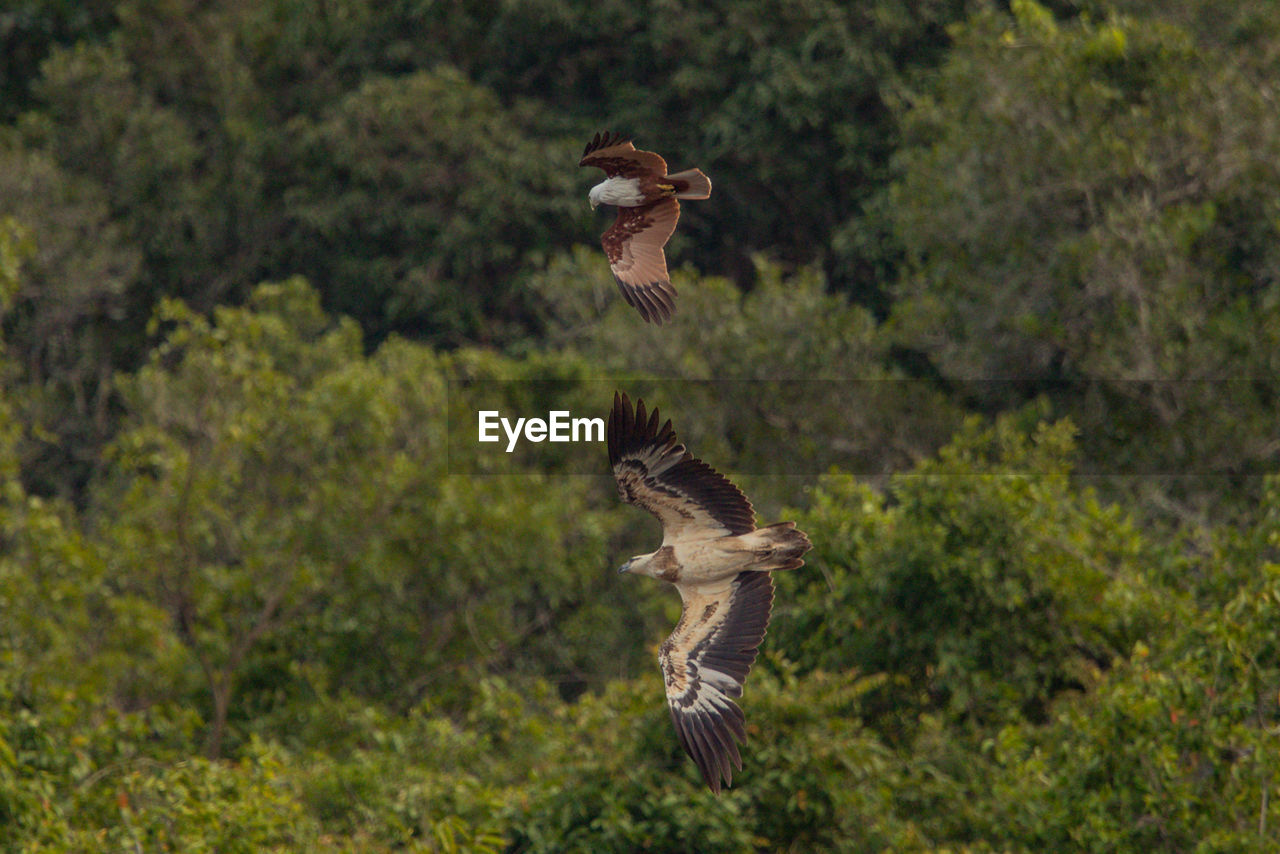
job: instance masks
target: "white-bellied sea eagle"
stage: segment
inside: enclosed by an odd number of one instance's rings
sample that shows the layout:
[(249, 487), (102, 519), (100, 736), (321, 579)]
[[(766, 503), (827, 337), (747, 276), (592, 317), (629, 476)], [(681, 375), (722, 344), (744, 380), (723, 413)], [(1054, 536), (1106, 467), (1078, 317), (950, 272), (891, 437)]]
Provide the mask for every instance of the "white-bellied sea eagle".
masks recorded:
[(803, 566), (802, 555), (812, 547), (806, 535), (791, 521), (756, 529), (753, 506), (741, 491), (715, 469), (697, 459), (678, 442), (670, 421), (660, 424), (658, 408), (647, 414), (642, 400), (633, 408), (627, 396), (616, 392), (607, 430), (609, 456), (621, 499), (654, 513), (663, 525), (663, 542), (657, 551), (629, 559), (619, 571), (651, 576), (673, 583), (682, 597), (683, 609), (679, 623), (660, 647), (659, 658), (673, 723), (681, 743), (713, 792), (732, 782), (732, 770), (742, 768), (737, 742), (745, 742), (744, 714), (736, 704), (769, 622), (774, 589), (770, 572)]

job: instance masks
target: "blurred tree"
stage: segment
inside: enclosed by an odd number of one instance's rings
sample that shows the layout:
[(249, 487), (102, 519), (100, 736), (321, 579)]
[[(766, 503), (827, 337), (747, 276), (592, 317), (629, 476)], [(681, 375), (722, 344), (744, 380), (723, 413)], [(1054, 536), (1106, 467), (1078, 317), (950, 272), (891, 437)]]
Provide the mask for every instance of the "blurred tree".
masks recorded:
[[(35, 250), (26, 229), (11, 216), (5, 216), (0, 219), (0, 317), (6, 317), (11, 308), (14, 299), (20, 287), (20, 275), (23, 264)], [(0, 355), (4, 355), (4, 351), (0, 349)]]
[[(163, 90), (135, 38), (125, 36), (137, 10), (133, 4), (119, 4), (120, 27), (111, 39), (54, 48), (31, 76), (33, 109), (23, 113), (0, 147), (7, 162), (5, 208), (33, 222), (41, 248), (40, 263), (32, 266), (25, 305), (13, 316), (15, 345), (21, 346), (29, 375), (26, 394), (44, 434), (35, 444), (28, 479), (32, 489), (82, 498), (86, 480), (93, 474), (101, 446), (115, 428), (109, 379), (115, 370), (136, 368), (147, 345), (143, 330), (160, 294), (180, 295), (205, 311), (224, 299), (239, 299), (270, 230), (264, 225), (275, 208), (263, 200), (252, 159), (261, 159), (261, 141), (253, 132), (246, 77), (226, 55), (207, 57), (208, 50), (187, 52), (219, 66), (202, 90)], [(190, 24), (174, 27), (188, 39)]]
[(1274, 802), (1275, 768), (1270, 759), (1280, 747), (1280, 707), (1276, 704), (1280, 676), (1280, 650), (1275, 629), (1275, 603), (1280, 592), (1280, 524), (1280, 481), (1270, 478), (1256, 526), (1223, 532), (1222, 547), (1207, 558), (1206, 577), (1240, 578), (1240, 583), (1198, 613), (1180, 613), (1161, 643), (1136, 646), (1128, 662), (1117, 668), (1091, 695), (1065, 704), (1042, 729), (1015, 727), (1002, 732), (994, 747), (1002, 773), (995, 783), (994, 835), (1007, 845), (1052, 849), (1064, 847), (1092, 850), (1193, 849), (1264, 851), (1280, 845), (1280, 810)]
[[(199, 86), (188, 87), (145, 62), (156, 62), (140, 45), (118, 37), (107, 45), (81, 45), (55, 50), (41, 66), (41, 79), (33, 86), (42, 108), (26, 115), (20, 124), (26, 146), (47, 150), (64, 170), (102, 184), (112, 213), (128, 239), (143, 252), (144, 268), (128, 305), (134, 328), (142, 327), (161, 294), (185, 298), (204, 311), (225, 300), (245, 296), (249, 276), (256, 271), (276, 205), (263, 196), (264, 139), (254, 112), (255, 93), (247, 72), (214, 33), (206, 33), (212, 44), (183, 54), (204, 61)], [(170, 51), (199, 36), (188, 31), (197, 21), (174, 27), (183, 37)], [(142, 339), (134, 339), (134, 357), (139, 355)]]
[(251, 3), (223, 2), (224, 21), (263, 91), (269, 94), (271, 108), (277, 116), (318, 116), (369, 79), (395, 77), (433, 68), (451, 60), (445, 46), (455, 39), (467, 40), (466, 33), (474, 34), (474, 45), (494, 12), (491, 3), (475, 0), (444, 5), (415, 1), (388, 3), (377, 0), (347, 0), (339, 6), (327, 0), (266, 0)]
[[(17, 448), (21, 426), (14, 417), (11, 400), (14, 374), (11, 363), (11, 358), (4, 333), (4, 324), (0, 324), (0, 497), (8, 500), (21, 494)], [(6, 320), (20, 289), (22, 267), (34, 252), (34, 246), (26, 229), (12, 217), (2, 216), (0, 220), (0, 320)]]
[(10, 122), (19, 111), (30, 104), (29, 88), (39, 64), (54, 46), (104, 38), (115, 23), (113, 12), (117, 0), (10, 0), (0, 12), (0, 122)]
[(470, 681), (483, 672), (525, 673), (580, 686), (630, 666), (641, 652), (632, 632), (655, 612), (637, 607), (610, 576), (601, 519), (590, 503), (594, 482), (529, 474), (514, 479), (448, 475), (445, 436), (445, 360), (423, 347), (393, 340), (365, 359), (358, 330), (350, 320), (329, 321), (312, 290), (297, 281), (260, 288), (245, 309), (220, 309), (210, 322), (177, 303), (167, 303), (161, 321), (171, 328), (145, 368), (121, 383), (131, 422), (114, 446), (115, 469), (98, 492), (95, 511), (121, 579), (165, 609), (205, 680), (211, 706), (208, 751), (220, 753), (228, 720), (291, 729), (293, 716), (318, 697), (351, 692), (403, 708), (428, 695), (445, 705), (466, 706)]
[(395, 78), (372, 79), (325, 111), (317, 120), (300, 119), (291, 127), (292, 155), (287, 201), (290, 222), (285, 235), (272, 247), (272, 265), (311, 276), (332, 307), (357, 318), (377, 341), (393, 329), (451, 345), (473, 340), (504, 342), (521, 330), (528, 313), (521, 281), (535, 259), (570, 241), (583, 227), (590, 209), (572, 189), (577, 142), (535, 141), (520, 131), (531, 123), (532, 107), (505, 110), (494, 95), (447, 68)]
[[(727, 279), (677, 272), (673, 281), (679, 292), (675, 320), (659, 329), (636, 321), (633, 310), (619, 298), (601, 253), (580, 248), (571, 255), (558, 256), (530, 281), (541, 310), (546, 346), (576, 353), (633, 397), (644, 396), (674, 416), (682, 439), (722, 471), (764, 475), (792, 475), (797, 488), (834, 466), (873, 477), (910, 466), (942, 446), (961, 420), (957, 409), (934, 388), (887, 365), (886, 343), (869, 311), (840, 294), (829, 294), (824, 276), (809, 267), (785, 276), (782, 266), (757, 258), (756, 287), (745, 295)], [(756, 506), (777, 508), (778, 484), (762, 483)]]
[(657, 675), (610, 686), (602, 696), (582, 700), (548, 736), (564, 746), (544, 758), (548, 780), (511, 815), (512, 852), (563, 852), (804, 850), (849, 851), (922, 848), (925, 843), (910, 817), (894, 814), (886, 796), (898, 779), (893, 755), (859, 724), (859, 703), (869, 686), (866, 681), (819, 673), (797, 678), (782, 666), (782, 675), (754, 673), (742, 703), (746, 707), (749, 741), (743, 749), (743, 770), (735, 776), (734, 785), (717, 796), (708, 792), (674, 737)]
[(1163, 21), (1181, 28), (1199, 44), (1212, 51), (1222, 51), (1229, 56), (1232, 64), (1265, 75), (1275, 73), (1280, 55), (1280, 23), (1269, 0), (1247, 0), (1225, 6), (1210, 0), (1107, 0), (1075, 0), (1084, 13), (1101, 19), (1116, 11), (1140, 20), (1151, 19)]
[(507, 344), (531, 331), (520, 280), (551, 250), (594, 239), (575, 157), (587, 133), (612, 122), (675, 160), (699, 163), (714, 176), (719, 203), (688, 212), (684, 232), (700, 246), (697, 263), (746, 282), (756, 273), (751, 254), (763, 250), (787, 263), (823, 263), (834, 285), (880, 313), (886, 309), (882, 287), (900, 254), (888, 225), (882, 194), (898, 121), (886, 107), (905, 74), (936, 62), (947, 43), (944, 27), (964, 14), (965, 0), (909, 4), (888, 0), (858, 10), (827, 0), (745, 7), (726, 4), (682, 10), (541, 0), (531, 4), (346, 3), (339, 11), (317, 0), (222, 1), (134, 0), (116, 5), (112, 38), (54, 49), (39, 71), (26, 69), (35, 107), (24, 120), (26, 145), (48, 149), (61, 167), (102, 184), (128, 238), (145, 253), (141, 281), (127, 308), (135, 322), (148, 314), (160, 294), (181, 296), (201, 310), (245, 296), (252, 281), (304, 273), (321, 289), (327, 307), (354, 315), (375, 343), (393, 329), (447, 343), (475, 340)]
[(267, 850), (320, 850), (319, 822), (306, 813), (287, 774), (286, 755), (267, 745), (253, 744), (236, 764), (209, 761), (160, 745), (188, 726), (179, 713), (120, 714), (98, 709), (86, 710), (66, 699), (32, 708), (7, 706), (0, 720), (0, 820), (0, 844), (8, 850), (86, 852), (108, 850), (162, 850), (248, 852)]
[(352, 522), (378, 512), (377, 496), (341, 480), (353, 477), (352, 462), (361, 461), (368, 439), (354, 410), (362, 395), (335, 412), (324, 406), (326, 387), (319, 383), (320, 406), (299, 407), (299, 389), (359, 354), (360, 336), (350, 321), (331, 326), (304, 285), (294, 284), (260, 289), (256, 300), (262, 312), (221, 310), (215, 326), (176, 302), (167, 303), (160, 319), (176, 325), (151, 360), (122, 390), (138, 421), (117, 440), (119, 474), (99, 512), (105, 515), (116, 558), (132, 567), (122, 578), (170, 612), (174, 628), (202, 670), (213, 703), (207, 747), (210, 756), (219, 755), (240, 668), (258, 643), (308, 604), (351, 557), (343, 538)]
[[(696, 161), (712, 174), (719, 203), (688, 212), (685, 230), (701, 247), (697, 263), (746, 282), (755, 272), (750, 254), (765, 250), (787, 263), (822, 263), (836, 285), (881, 313), (886, 307), (882, 287), (899, 256), (881, 198), (898, 122), (887, 106), (904, 77), (939, 60), (948, 42), (944, 27), (963, 16), (966, 0), (882, 1), (858, 9), (829, 0), (744, 6), (720, 3), (674, 13), (660, 4), (580, 4), (549, 0), (526, 4), (344, 3), (340, 11), (318, 0), (223, 1), (133, 0), (116, 5), (112, 39), (55, 50), (38, 75), (25, 69), (46, 134), (62, 166), (102, 181), (147, 257), (148, 309), (159, 292), (182, 296), (204, 310), (227, 297), (242, 299), (252, 280), (303, 273), (317, 283), (331, 308), (354, 313), (377, 341), (388, 327), (434, 335), (506, 341), (523, 332), (524, 306), (504, 293), (526, 254), (590, 239), (576, 154), (587, 134), (610, 122), (680, 163)], [(359, 259), (373, 267), (373, 278), (406, 283), (414, 270), (428, 296), (417, 301), (381, 283), (363, 305), (327, 272)], [(375, 194), (383, 211), (418, 210), (398, 236), (357, 197)], [(434, 224), (426, 218), (422, 192), (467, 214)], [(473, 287), (489, 294), (479, 302), (504, 325), (487, 329), (468, 304)], [(446, 273), (464, 298), (460, 308), (443, 299), (437, 280)], [(293, 187), (305, 196), (301, 220), (280, 204)], [(333, 241), (349, 238), (362, 250), (349, 259)], [(450, 164), (433, 184), (425, 160)], [(496, 262), (477, 272), (478, 259), (497, 249)], [(471, 139), (502, 139), (505, 145), (468, 146)], [(310, 138), (311, 150), (298, 159), (298, 137)], [(470, 188), (464, 198), (448, 182), (464, 180)], [(338, 191), (345, 178), (356, 184), (350, 196)], [(425, 96), (438, 113), (410, 102)]]
[(787, 263), (824, 263), (835, 286), (862, 304), (884, 309), (882, 287), (899, 254), (876, 199), (886, 183), (888, 159), (897, 142), (896, 119), (887, 106), (905, 75), (938, 62), (948, 43), (945, 26), (964, 17), (966, 0), (930, 0), (921, 4), (889, 0), (858, 4), (825, 1), (681, 4), (609, 1), (585, 4), (555, 0), (513, 4), (477, 3), (461, 27), (455, 5), (417, 3), (424, 24), (468, 75), (505, 96), (537, 97), (585, 134), (607, 127), (634, 135), (637, 146), (658, 151), (676, 169), (699, 165), (715, 184), (713, 204), (689, 207), (681, 231), (699, 246), (696, 264), (745, 284), (755, 271), (751, 255), (762, 250)]
[(780, 624), (769, 635), (780, 650), (803, 667), (888, 675), (865, 716), (895, 742), (911, 741), (922, 713), (941, 713), (974, 734), (1010, 721), (1043, 721), (1053, 700), (1064, 692), (1085, 690), (1159, 620), (1158, 606), (1145, 576), (1151, 549), (1120, 508), (1101, 506), (1091, 492), (1076, 488), (1068, 478), (1072, 449), (1070, 425), (1042, 426), (1029, 436), (1006, 418), (990, 429), (968, 428), (936, 457), (893, 479), (885, 495), (846, 479), (836, 479), (814, 491), (812, 508), (797, 521), (816, 545), (808, 567), (779, 577)]
[[(21, 372), (11, 369), (9, 352), (0, 335), (0, 848), (19, 851), (47, 845), (51, 850), (88, 850), (85, 841), (76, 841), (65, 818), (76, 811), (76, 793), (97, 768), (96, 760), (121, 749), (118, 708), (152, 701), (150, 686), (173, 674), (173, 645), (165, 631), (162, 615), (137, 598), (121, 594), (96, 545), (81, 532), (73, 507), (26, 494), (20, 477), (22, 408), (12, 403)], [(0, 216), (0, 321), (6, 321), (23, 287), (26, 265), (42, 262), (30, 233), (10, 218)], [(92, 743), (84, 734), (90, 719), (101, 726), (102, 738)]]
[(1059, 24), (1031, 0), (1017, 0), (1013, 19), (988, 11), (957, 30), (958, 42), (934, 83), (912, 103), (894, 198), (897, 232), (909, 252), (894, 318), (896, 340), (929, 356), (940, 375), (952, 380), (993, 378), (1013, 381), (975, 399), (981, 405), (1003, 407), (1044, 392), (1081, 427), (1086, 470), (1123, 474), (1254, 473), (1275, 469), (1280, 453), (1270, 431), (1280, 353), (1280, 233), (1280, 122), (1271, 103), (1272, 86), (1214, 50), (1198, 48), (1185, 31), (1158, 21), (1116, 17)]
[[(14, 403), (22, 372), (12, 369), (12, 351), (0, 334), (0, 702), (38, 703), (52, 697), (105, 698), (127, 703), (146, 676), (160, 669), (168, 651), (154, 611), (138, 600), (120, 594), (108, 578), (99, 551), (81, 534), (75, 514), (65, 505), (28, 495), (21, 478), (23, 428), (27, 426), (22, 408)], [(27, 267), (43, 261), (29, 231), (10, 218), (0, 217), (0, 329), (8, 328), (8, 312), (20, 310)]]
[(14, 306), (4, 318), (5, 334), (18, 378), (12, 390), (26, 434), (22, 452), (24, 481), (36, 493), (78, 498), (100, 461), (100, 450), (113, 428), (110, 406), (118, 324), (128, 289), (136, 283), (140, 270), (140, 254), (123, 237), (100, 188), (94, 182), (69, 176), (46, 156), (37, 152), (0, 151), (0, 215), (9, 214), (24, 225), (36, 248), (19, 272)]

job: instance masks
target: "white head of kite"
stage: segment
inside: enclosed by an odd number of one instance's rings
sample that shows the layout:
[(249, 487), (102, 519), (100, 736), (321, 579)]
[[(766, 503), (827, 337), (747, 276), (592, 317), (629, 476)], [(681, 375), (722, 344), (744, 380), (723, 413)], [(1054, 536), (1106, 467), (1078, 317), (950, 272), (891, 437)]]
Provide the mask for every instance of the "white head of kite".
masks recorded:
[(633, 409), (626, 395), (616, 393), (607, 429), (609, 457), (621, 499), (652, 512), (663, 524), (663, 542), (657, 551), (629, 559), (621, 571), (655, 577), (674, 584), (682, 597), (683, 611), (677, 626), (661, 646), (659, 659), (674, 727), (686, 752), (692, 757), (713, 793), (732, 781), (732, 770), (742, 768), (737, 743), (746, 741), (745, 716), (736, 703), (768, 625), (773, 595), (771, 572), (799, 568), (811, 544), (791, 521), (756, 529), (753, 506), (737, 487), (678, 443), (670, 420), (661, 425), (656, 407), (648, 416), (641, 400)]
[(679, 200), (707, 199), (711, 191), (710, 179), (697, 168), (668, 175), (666, 162), (655, 153), (635, 149), (631, 142), (620, 134), (597, 133), (585, 150), (579, 166), (596, 166), (606, 173), (606, 179), (588, 192), (591, 208), (607, 203), (618, 207), (618, 216), (614, 224), (602, 234), (601, 240), (613, 274), (626, 301), (639, 311), (644, 320), (661, 325), (673, 315), (675, 291), (670, 282), (662, 249), (673, 232), (679, 217)]

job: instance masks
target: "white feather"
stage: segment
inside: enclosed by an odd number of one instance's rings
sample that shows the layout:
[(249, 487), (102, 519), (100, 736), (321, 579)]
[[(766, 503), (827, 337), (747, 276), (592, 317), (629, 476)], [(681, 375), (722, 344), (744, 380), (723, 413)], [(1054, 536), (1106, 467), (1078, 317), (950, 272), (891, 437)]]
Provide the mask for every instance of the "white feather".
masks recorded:
[(635, 178), (626, 178), (618, 176), (614, 176), (591, 188), (589, 192), (589, 201), (593, 208), (600, 204), (607, 204), (624, 207), (636, 207), (643, 203), (644, 198), (639, 189), (639, 180)]

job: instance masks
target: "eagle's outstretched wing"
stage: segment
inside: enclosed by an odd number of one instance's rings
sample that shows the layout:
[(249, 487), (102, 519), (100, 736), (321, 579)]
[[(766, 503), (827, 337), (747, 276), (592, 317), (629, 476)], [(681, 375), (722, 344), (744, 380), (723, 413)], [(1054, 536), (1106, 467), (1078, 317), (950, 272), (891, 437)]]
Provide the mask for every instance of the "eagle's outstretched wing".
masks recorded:
[(663, 158), (652, 152), (637, 150), (628, 138), (619, 133), (606, 132), (595, 135), (585, 148), (579, 166), (595, 166), (600, 168), (610, 177), (640, 178), (648, 175), (659, 177), (666, 176), (667, 165)]
[(673, 232), (679, 219), (680, 205), (673, 197), (642, 207), (619, 207), (616, 222), (602, 234), (601, 241), (612, 272), (626, 302), (637, 309), (645, 321), (661, 324), (673, 317), (676, 292), (670, 282), (663, 248)]
[(677, 586), (684, 600), (681, 620), (660, 648), (659, 659), (674, 727), (685, 750), (696, 763), (712, 792), (719, 793), (722, 781), (731, 785), (733, 769), (742, 769), (737, 743), (746, 741), (745, 716), (734, 700), (742, 695), (742, 686), (755, 659), (769, 622), (774, 587), (769, 573), (748, 571), (711, 585)]
[(747, 533), (755, 529), (754, 510), (745, 495), (726, 478), (710, 466), (694, 457), (678, 442), (670, 421), (660, 425), (657, 407), (648, 415), (643, 401), (637, 401), (634, 411), (626, 394), (616, 392), (607, 431), (609, 455), (621, 499), (652, 512), (663, 523), (664, 545), (680, 540), (694, 540)]

